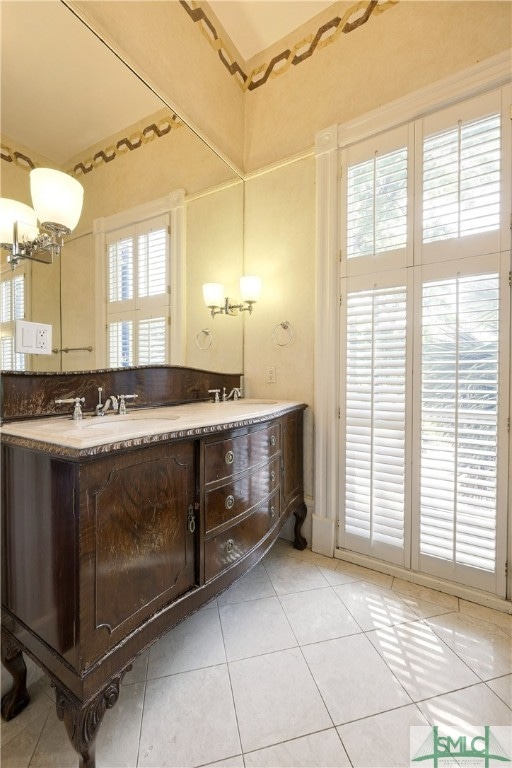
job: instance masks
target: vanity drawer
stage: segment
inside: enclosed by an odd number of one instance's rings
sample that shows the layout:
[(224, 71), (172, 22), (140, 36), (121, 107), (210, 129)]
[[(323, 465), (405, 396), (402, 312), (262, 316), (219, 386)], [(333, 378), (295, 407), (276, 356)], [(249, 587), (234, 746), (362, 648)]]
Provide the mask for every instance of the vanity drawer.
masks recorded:
[(280, 514), (280, 494), (276, 493), (265, 502), (256, 508), (251, 515), (222, 533), (210, 539), (205, 542), (205, 581), (212, 579), (255, 547), (276, 522)]
[(207, 491), (205, 495), (205, 527), (206, 533), (238, 517), (251, 508), (256, 506), (273, 492), (278, 489), (280, 481), (280, 457), (275, 457), (268, 464), (218, 488)]
[(206, 443), (204, 451), (205, 480), (206, 484), (234, 475), (266, 461), (280, 451), (280, 427), (278, 423), (269, 427), (229, 439)]

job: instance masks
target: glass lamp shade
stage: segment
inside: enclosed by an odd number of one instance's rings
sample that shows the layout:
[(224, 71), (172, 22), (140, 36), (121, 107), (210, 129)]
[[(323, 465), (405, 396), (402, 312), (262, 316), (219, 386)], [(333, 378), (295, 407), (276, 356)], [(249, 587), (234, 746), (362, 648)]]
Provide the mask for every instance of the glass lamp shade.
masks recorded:
[(250, 303), (256, 303), (259, 299), (261, 294), (262, 282), (260, 277), (247, 275), (240, 277), (240, 289), (242, 301)]
[(36, 212), (29, 206), (15, 200), (4, 198), (0, 198), (0, 245), (5, 246), (12, 246), (13, 242), (13, 226), (16, 221), (18, 225), (18, 240), (21, 242), (34, 239), (38, 235), (37, 218)]
[(81, 214), (83, 199), (83, 187), (78, 181), (67, 174), (52, 169), (38, 168), (30, 171), (30, 180), (32, 200), (39, 221), (43, 224), (49, 223), (61, 225), (71, 232), (76, 226)]
[(224, 304), (224, 286), (219, 283), (207, 283), (203, 285), (203, 295), (205, 303), (207, 307), (222, 307)]

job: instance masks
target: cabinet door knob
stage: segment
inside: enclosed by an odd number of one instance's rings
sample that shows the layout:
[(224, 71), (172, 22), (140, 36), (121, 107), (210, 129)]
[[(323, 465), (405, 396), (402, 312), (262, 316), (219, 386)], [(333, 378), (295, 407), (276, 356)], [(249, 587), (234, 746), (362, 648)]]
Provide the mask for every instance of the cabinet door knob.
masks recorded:
[(270, 517), (273, 518), (274, 518), (276, 513), (275, 508), (274, 506), (271, 506), (269, 512)]
[(233, 463), (234, 459), (234, 455), (233, 451), (228, 451), (225, 456), (225, 463), (229, 465)]
[(225, 500), (225, 507), (227, 510), (231, 510), (233, 508), (235, 500), (233, 495), (228, 495)]
[(275, 472), (273, 469), (271, 472), (271, 482), (274, 482), (275, 480)]
[(226, 542), (225, 547), (226, 551), (228, 554), (231, 553), (234, 548), (234, 540), (232, 539), (230, 539)]
[(274, 435), (273, 434), (270, 438), (270, 445), (273, 447), (277, 446), (276, 445), (276, 436)]

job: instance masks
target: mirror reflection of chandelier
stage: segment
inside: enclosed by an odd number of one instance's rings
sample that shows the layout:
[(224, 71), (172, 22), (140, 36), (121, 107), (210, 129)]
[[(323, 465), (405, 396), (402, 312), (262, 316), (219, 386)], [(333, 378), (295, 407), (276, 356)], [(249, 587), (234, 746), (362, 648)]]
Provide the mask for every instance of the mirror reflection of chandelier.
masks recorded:
[(6, 198), (0, 198), (0, 246), (8, 251), (7, 260), (14, 269), (21, 259), (29, 259), (48, 264), (52, 263), (54, 256), (59, 256), (63, 243), (62, 237), (68, 234), (76, 227), (81, 214), (84, 188), (77, 180), (67, 174), (49, 168), (38, 168), (30, 171), (30, 183), (33, 208), (18, 201)]

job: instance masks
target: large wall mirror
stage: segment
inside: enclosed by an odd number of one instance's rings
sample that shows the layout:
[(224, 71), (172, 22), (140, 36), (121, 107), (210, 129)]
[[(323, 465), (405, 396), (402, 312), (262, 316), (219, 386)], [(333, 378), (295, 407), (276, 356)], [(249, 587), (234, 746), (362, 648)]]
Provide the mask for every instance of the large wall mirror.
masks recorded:
[[(27, 320), (53, 325), (52, 355), (27, 355), (23, 363), (25, 370), (54, 371), (87, 370), (110, 365), (100, 341), (107, 334), (101, 309), (105, 302), (107, 260), (98, 259), (97, 223), (184, 191), (184, 274), (179, 289), (183, 308), (183, 348), (178, 361), (172, 353), (167, 361), (205, 369), (241, 373), (243, 365), (243, 321), (223, 317), (212, 319), (202, 300), (202, 282), (221, 281), (232, 294), (238, 293), (237, 282), (243, 270), (243, 183), (231, 167), (208, 146), (59, 0), (41, 2), (1, 0), (1, 195), (31, 205), (29, 171), (34, 166), (53, 167), (75, 176), (84, 186), (84, 206), (78, 226), (66, 239), (61, 255), (50, 265), (24, 261), (13, 271), (7, 263), (5, 250), (1, 252), (2, 300), (2, 342), (6, 351), (12, 327), (8, 315), (9, 279), (22, 274), (26, 288), (24, 315)], [(171, 302), (178, 286), (170, 285)]]

